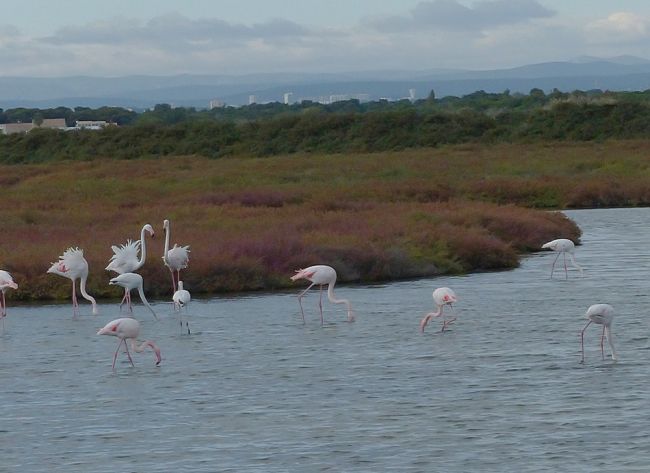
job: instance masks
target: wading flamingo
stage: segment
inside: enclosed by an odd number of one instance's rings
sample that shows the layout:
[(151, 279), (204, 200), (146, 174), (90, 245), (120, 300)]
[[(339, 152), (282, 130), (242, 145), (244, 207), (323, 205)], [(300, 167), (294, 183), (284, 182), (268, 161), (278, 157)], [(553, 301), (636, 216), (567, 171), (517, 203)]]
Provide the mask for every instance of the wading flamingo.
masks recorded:
[(160, 350), (154, 342), (147, 340), (138, 345), (137, 340), (140, 330), (140, 324), (137, 320), (130, 318), (120, 318), (110, 322), (97, 332), (98, 335), (103, 335), (116, 336), (120, 341), (114, 354), (112, 368), (115, 369), (115, 364), (118, 353), (123, 342), (124, 344), (128, 358), (132, 366), (134, 366), (128, 347), (128, 340), (130, 340), (131, 348), (138, 353), (142, 353), (146, 347), (150, 347), (154, 354), (157, 367), (161, 361), (161, 354)]
[(155, 319), (159, 319), (144, 295), (143, 286), (143, 277), (136, 273), (125, 273), (119, 275), (116, 277), (111, 279), (109, 283), (111, 285), (117, 285), (123, 287), (127, 292), (127, 304), (130, 312), (133, 313), (131, 302), (131, 290), (137, 289), (140, 297), (144, 305), (148, 307)]
[(437, 309), (436, 312), (431, 312), (424, 316), (420, 323), (420, 329), (423, 333), (426, 326), (433, 317), (442, 317), (442, 325), (441, 332), (444, 332), (448, 326), (456, 320), (456, 316), (446, 321), (443, 311), (444, 306), (448, 304), (451, 308), (453, 303), (457, 302), (458, 299), (453, 290), (447, 287), (442, 287), (434, 290), (432, 296)]
[[(164, 263), (169, 269), (172, 275), (173, 291), (175, 293), (177, 289), (177, 285), (176, 281), (180, 279), (180, 270), (187, 268), (189, 260), (189, 246), (184, 246), (182, 247), (175, 244), (173, 248), (169, 249), (170, 239), (170, 222), (166, 218), (163, 223), (163, 229), (165, 233), (165, 244), (163, 258)], [(174, 274), (176, 271), (176, 277)]]
[(347, 299), (336, 299), (334, 295), (333, 290), (337, 276), (336, 272), (332, 267), (325, 265), (316, 265), (304, 269), (296, 270), (296, 274), (291, 277), (292, 282), (304, 278), (312, 283), (305, 290), (298, 295), (298, 297), (303, 323), (305, 323), (304, 311), (301, 301), (302, 297), (307, 293), (309, 289), (315, 285), (319, 285), (320, 289), (320, 296), (319, 303), (321, 326), (324, 323), (322, 305), (322, 290), (324, 285), (328, 285), (327, 293), (329, 301), (335, 304), (345, 304), (347, 307), (348, 321), (353, 323), (354, 319), (351, 304)]
[(10, 273), (4, 270), (0, 270), (0, 290), (2, 294), (0, 301), (0, 318), (2, 318), (3, 331), (4, 329), (4, 319), (7, 315), (6, 310), (6, 306), (5, 293), (7, 289), (17, 289), (18, 285), (14, 281)]
[[(141, 230), (140, 240), (134, 242), (129, 239), (125, 245), (118, 246), (112, 245), (113, 254), (108, 265), (105, 269), (119, 274), (123, 274), (129, 272), (134, 272), (141, 268), (144, 264), (146, 259), (146, 247), (145, 232), (148, 232), (153, 239), (155, 236), (154, 230), (150, 224), (145, 224)], [(120, 309), (127, 299), (128, 292), (125, 288), (124, 296), (120, 305)], [(138, 253), (140, 253), (140, 257), (138, 259)]]
[(612, 306), (608, 304), (596, 304), (591, 306), (590, 306), (585, 315), (585, 318), (589, 320), (581, 332), (581, 363), (584, 363), (584, 334), (586, 329), (592, 322), (603, 326), (600, 345), (602, 358), (603, 360), (605, 359), (604, 350), (604, 340), (606, 336), (611, 349), (611, 356), (614, 361), (617, 361), (618, 359), (613, 342), (611, 331), (611, 326), (614, 316), (614, 310)]
[(557, 239), (546, 243), (541, 247), (544, 249), (550, 249), (558, 253), (552, 264), (551, 273), (551, 279), (553, 276), (554, 267), (560, 255), (562, 254), (564, 259), (565, 279), (568, 279), (568, 273), (566, 259), (566, 255), (568, 254), (574, 267), (580, 271), (581, 275), (583, 274), (583, 269), (576, 262), (574, 257), (575, 245), (570, 239)]
[[(178, 290), (174, 293), (173, 298), (174, 307), (177, 312), (179, 312), (181, 330), (183, 325), (182, 322), (182, 308), (185, 307), (186, 311), (191, 298), (189, 291), (185, 290), (183, 286), (183, 281), (178, 280)], [(190, 333), (189, 324), (186, 320), (186, 325), (188, 336)]]
[(88, 264), (83, 255), (83, 250), (71, 247), (66, 250), (63, 255), (59, 257), (59, 261), (53, 264), (46, 272), (66, 277), (72, 280), (72, 292), (73, 316), (77, 316), (79, 307), (76, 294), (76, 279), (80, 279), (80, 291), (83, 297), (92, 303), (92, 313), (96, 315), (98, 313), (95, 299), (86, 292), (86, 282), (88, 275)]

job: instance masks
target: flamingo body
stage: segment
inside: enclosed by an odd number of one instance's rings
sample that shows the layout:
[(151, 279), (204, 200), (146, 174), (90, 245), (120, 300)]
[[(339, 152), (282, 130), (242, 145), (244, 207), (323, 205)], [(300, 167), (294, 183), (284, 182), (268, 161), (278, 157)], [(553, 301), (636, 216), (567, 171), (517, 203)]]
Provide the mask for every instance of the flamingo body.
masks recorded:
[(551, 279), (553, 276), (554, 267), (560, 255), (563, 255), (564, 261), (565, 279), (568, 279), (568, 273), (566, 261), (566, 256), (568, 255), (574, 267), (579, 270), (582, 275), (583, 273), (583, 268), (576, 263), (574, 255), (575, 249), (575, 244), (570, 239), (556, 239), (542, 245), (542, 249), (549, 249), (558, 253), (552, 264), (551, 271)]
[(183, 288), (183, 281), (178, 281), (178, 289), (173, 296), (173, 300), (176, 310), (180, 310), (183, 307), (188, 305), (191, 299), (191, 296), (189, 292)]
[(14, 281), (10, 273), (4, 270), (0, 270), (0, 289), (1, 293), (0, 306), (0, 318), (3, 318), (3, 324), (4, 322), (4, 317), (6, 317), (6, 307), (5, 294), (6, 290), (11, 289), (17, 289), (18, 285)]
[(120, 341), (113, 357), (113, 370), (115, 367), (115, 362), (121, 345), (124, 343), (129, 361), (134, 365), (128, 349), (127, 341), (130, 341), (132, 349), (136, 352), (141, 353), (146, 347), (150, 347), (154, 353), (157, 366), (161, 361), (161, 354), (160, 350), (154, 342), (150, 341), (146, 341), (139, 345), (137, 344), (137, 340), (140, 330), (140, 324), (137, 320), (130, 318), (120, 318), (110, 322), (97, 332), (98, 335), (103, 335), (114, 336), (120, 339)]
[(170, 224), (169, 220), (164, 220), (163, 225), (163, 229), (165, 233), (165, 246), (163, 256), (164, 263), (169, 269), (172, 275), (173, 291), (175, 293), (177, 289), (177, 281), (180, 281), (180, 270), (188, 267), (189, 261), (189, 246), (179, 246), (178, 244), (174, 244), (173, 248), (169, 249), (170, 239)]
[(592, 323), (603, 326), (603, 331), (601, 337), (601, 355), (604, 360), (604, 339), (607, 338), (611, 351), (611, 356), (614, 361), (618, 361), (618, 356), (615, 349), (611, 332), (611, 324), (612, 324), (615, 312), (612, 306), (608, 304), (594, 304), (588, 308), (585, 317), (588, 321), (581, 332), (581, 363), (584, 363), (584, 333), (588, 326)]
[(453, 290), (447, 287), (442, 287), (434, 290), (432, 296), (437, 310), (424, 316), (420, 323), (420, 329), (423, 333), (426, 326), (433, 317), (442, 317), (442, 327), (441, 332), (444, 332), (448, 325), (454, 322), (456, 318), (446, 320), (444, 316), (443, 309), (445, 305), (449, 305), (451, 307), (453, 303), (457, 302), (458, 299)]
[(124, 273), (112, 278), (109, 283), (111, 285), (115, 285), (123, 287), (127, 292), (127, 303), (132, 312), (130, 291), (136, 288), (144, 305), (148, 307), (148, 308), (157, 320), (157, 316), (150, 304), (148, 302), (144, 294), (143, 287), (143, 280), (142, 276), (136, 273)]
[(296, 270), (296, 274), (290, 278), (294, 281), (301, 279), (305, 279), (311, 282), (309, 287), (299, 294), (298, 298), (301, 310), (301, 314), (303, 319), (303, 323), (305, 322), (304, 313), (301, 300), (308, 290), (315, 285), (319, 285), (320, 289), (320, 296), (319, 305), (321, 321), (321, 325), (323, 325), (322, 298), (322, 289), (324, 285), (328, 286), (327, 294), (330, 302), (337, 304), (345, 304), (347, 308), (349, 322), (353, 322), (354, 320), (351, 304), (347, 299), (336, 299), (334, 295), (333, 289), (336, 282), (337, 275), (335, 269), (326, 265), (315, 265), (304, 269)]
[(97, 308), (95, 299), (86, 292), (86, 283), (88, 275), (88, 264), (83, 255), (83, 249), (69, 247), (59, 258), (59, 261), (52, 264), (47, 273), (55, 274), (70, 279), (72, 283), (73, 316), (78, 314), (78, 303), (76, 295), (76, 279), (80, 279), (80, 291), (83, 297), (92, 303), (92, 313), (97, 315)]

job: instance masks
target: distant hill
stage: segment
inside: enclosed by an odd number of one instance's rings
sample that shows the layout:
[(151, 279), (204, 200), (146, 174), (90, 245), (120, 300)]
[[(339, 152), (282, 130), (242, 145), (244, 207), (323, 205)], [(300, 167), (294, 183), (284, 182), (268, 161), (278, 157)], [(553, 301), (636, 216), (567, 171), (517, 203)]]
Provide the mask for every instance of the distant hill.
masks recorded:
[(620, 56), (612, 58), (581, 57), (571, 61), (533, 64), (508, 69), (477, 71), (454, 70), (406, 71), (393, 70), (322, 74), (295, 73), (257, 74), (238, 76), (216, 75), (131, 76), (113, 78), (80, 76), (53, 78), (14, 77), (0, 77), (0, 108), (32, 107), (38, 108), (87, 106), (94, 108), (106, 105), (138, 109), (148, 108), (158, 103), (167, 103), (177, 106), (207, 107), (210, 100), (217, 99), (230, 105), (248, 104), (249, 95), (255, 95), (257, 102), (282, 101), (284, 92), (292, 92), (291, 100), (326, 100), (331, 95), (353, 95), (362, 94), (370, 100), (385, 98), (393, 100), (407, 97), (410, 89), (415, 89), (417, 98), (425, 98), (433, 88), (437, 97), (466, 95), (475, 91), (500, 92), (508, 89), (512, 92), (528, 93), (533, 87), (548, 91), (556, 88), (562, 91), (598, 89), (619, 90), (650, 90), (650, 60), (631, 56)]

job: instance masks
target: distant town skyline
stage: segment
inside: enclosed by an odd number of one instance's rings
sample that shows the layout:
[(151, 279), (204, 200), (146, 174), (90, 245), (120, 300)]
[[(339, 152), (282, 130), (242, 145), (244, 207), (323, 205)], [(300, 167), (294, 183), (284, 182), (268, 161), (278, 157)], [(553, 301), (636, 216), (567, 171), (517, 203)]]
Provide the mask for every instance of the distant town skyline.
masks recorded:
[(650, 2), (639, 0), (606, 1), (602, 0), (490, 0), (474, 1), (452, 0), (340, 0), (291, 2), (272, 0), (194, 0), (182, 1), (164, 0), (114, 1), (108, 2), (24, 0), (6, 8), (0, 21), (0, 75), (48, 77), (79, 75), (100, 76), (198, 74), (230, 74), (297, 72), (334, 72), (367, 70), (494, 69), (541, 62), (565, 60), (584, 55), (603, 57), (626, 55), (648, 57), (650, 49)]

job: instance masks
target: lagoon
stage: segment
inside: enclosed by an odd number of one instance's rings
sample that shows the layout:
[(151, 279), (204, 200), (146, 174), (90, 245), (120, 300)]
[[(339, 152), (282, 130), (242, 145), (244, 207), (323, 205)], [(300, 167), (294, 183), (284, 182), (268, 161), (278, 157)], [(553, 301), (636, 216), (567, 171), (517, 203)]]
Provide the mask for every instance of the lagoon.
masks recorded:
[[(141, 337), (155, 340), (162, 349), (163, 363), (156, 368), (150, 352), (136, 356), (134, 369), (121, 354), (114, 373), (110, 367), (117, 339), (94, 335), (105, 323), (120, 316), (117, 303), (99, 304), (100, 315), (92, 316), (89, 305), (82, 303), (81, 317), (72, 319), (70, 305), (9, 306), (5, 329), (0, 338), (0, 448), (3, 471), (112, 472), (116, 471), (281, 472), (423, 472), (643, 471), (650, 465), (649, 448), (650, 308), (650, 208), (566, 211), (583, 230), (582, 245), (576, 248), (576, 261), (585, 268), (584, 278), (572, 269), (566, 282), (562, 269), (549, 278), (554, 252), (526, 256), (517, 270), (425, 279), (370, 286), (336, 286), (337, 295), (352, 300), (357, 322), (347, 324), (344, 307), (324, 303), (326, 326), (320, 327), (316, 290), (304, 299), (307, 324), (302, 324), (295, 291), (193, 300), (189, 308), (191, 335), (182, 334), (169, 303), (152, 301), (162, 320), (156, 322), (142, 305), (136, 303), (135, 316), (143, 323)], [(585, 336), (586, 364), (580, 365), (579, 333), (586, 322), (582, 317), (590, 304), (608, 302), (618, 311), (612, 329), (621, 361), (600, 358), (600, 327), (590, 326)], [(452, 287), (460, 299), (454, 310), (459, 319), (442, 335), (434, 318), (423, 335), (417, 329), (422, 316), (433, 309), (431, 292), (442, 285)]]

